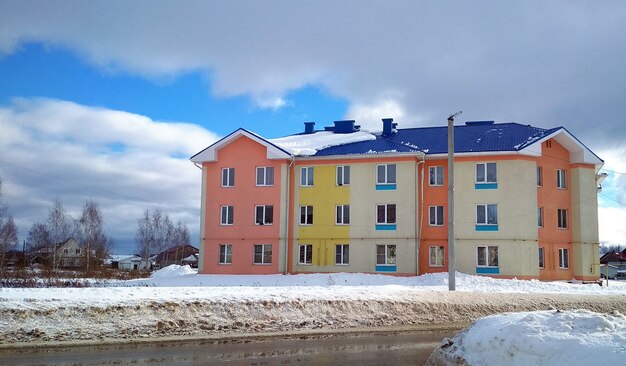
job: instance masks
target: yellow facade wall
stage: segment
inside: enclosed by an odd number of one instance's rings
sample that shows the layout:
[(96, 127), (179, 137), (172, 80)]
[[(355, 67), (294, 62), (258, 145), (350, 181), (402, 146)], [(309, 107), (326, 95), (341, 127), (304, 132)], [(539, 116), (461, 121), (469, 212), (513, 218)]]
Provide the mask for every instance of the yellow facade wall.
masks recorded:
[(572, 261), (574, 276), (587, 280), (600, 278), (598, 248), (599, 244), (596, 178), (595, 169), (592, 167), (579, 167), (570, 169), (571, 175), (570, 180), (572, 196), (572, 213), (571, 217), (572, 239)]

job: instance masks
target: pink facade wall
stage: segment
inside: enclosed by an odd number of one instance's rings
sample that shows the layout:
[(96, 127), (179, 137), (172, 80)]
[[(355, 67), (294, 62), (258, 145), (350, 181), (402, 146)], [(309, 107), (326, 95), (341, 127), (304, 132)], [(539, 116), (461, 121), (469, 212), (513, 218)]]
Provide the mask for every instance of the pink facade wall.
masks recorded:
[[(207, 171), (205, 229), (203, 267), (199, 273), (228, 274), (263, 274), (278, 273), (280, 225), (281, 166), (285, 162), (281, 160), (268, 160), (266, 147), (242, 135), (238, 139), (218, 150), (218, 162), (208, 162), (203, 164)], [(271, 264), (253, 264), (254, 244), (272, 244), (272, 257)], [(273, 205), (273, 225), (255, 225), (255, 205)], [(270, 166), (274, 167), (274, 186), (256, 186), (256, 167)], [(220, 224), (220, 206), (229, 205), (234, 207), (234, 222), (232, 226), (224, 226)], [(232, 264), (219, 264), (219, 244), (232, 244)], [(222, 187), (221, 182), (222, 168), (235, 168), (235, 187)]]

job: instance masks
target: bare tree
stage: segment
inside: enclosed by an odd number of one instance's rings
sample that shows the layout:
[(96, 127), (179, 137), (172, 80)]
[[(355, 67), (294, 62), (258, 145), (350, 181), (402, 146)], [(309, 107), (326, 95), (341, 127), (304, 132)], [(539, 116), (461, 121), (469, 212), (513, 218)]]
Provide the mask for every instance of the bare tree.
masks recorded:
[(73, 220), (66, 213), (61, 201), (58, 197), (53, 201), (53, 206), (49, 211), (47, 225), (50, 241), (52, 256), (52, 265), (53, 269), (57, 269), (56, 246), (64, 241), (74, 234), (75, 230)]
[(31, 252), (50, 247), (50, 236), (47, 228), (45, 224), (39, 223), (34, 223), (29, 231), (28, 236), (26, 242), (27, 251)]
[(181, 249), (176, 251), (177, 254), (180, 250), (180, 258), (174, 258), (174, 260), (180, 264), (182, 264), (183, 257), (184, 253), (184, 248), (186, 245), (190, 245), (190, 236), (189, 232), (188, 227), (179, 220), (177, 224), (174, 229), (172, 241), (177, 248), (181, 246)]
[(149, 210), (145, 211), (143, 215), (138, 221), (138, 230), (136, 236), (137, 249), (143, 259), (147, 260), (153, 255), (155, 255), (174, 245), (175, 227), (167, 214), (164, 215), (159, 209), (155, 209), (151, 214)]
[(80, 231), (81, 243), (85, 247), (86, 257), (86, 269), (89, 270), (90, 262), (94, 259), (98, 264), (108, 255), (111, 248), (112, 240), (107, 237), (103, 231), (103, 215), (96, 201), (87, 201), (83, 207), (82, 215), (78, 222)]
[(2, 199), (2, 181), (0, 178), (0, 257), (0, 271), (3, 270), (4, 261), (6, 252), (12, 248), (17, 242), (17, 228), (15, 224), (12, 216), (7, 214), (8, 210), (8, 205), (5, 204)]

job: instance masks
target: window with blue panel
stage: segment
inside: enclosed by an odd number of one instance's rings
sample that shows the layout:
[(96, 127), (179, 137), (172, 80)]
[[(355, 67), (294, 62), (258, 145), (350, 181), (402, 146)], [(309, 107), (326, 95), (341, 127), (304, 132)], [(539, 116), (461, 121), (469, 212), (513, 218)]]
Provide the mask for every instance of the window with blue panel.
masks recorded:
[(496, 163), (476, 163), (476, 172), (475, 189), (498, 189), (497, 171), (497, 167)]
[(382, 164), (377, 166), (377, 173), (376, 190), (396, 190), (396, 164)]

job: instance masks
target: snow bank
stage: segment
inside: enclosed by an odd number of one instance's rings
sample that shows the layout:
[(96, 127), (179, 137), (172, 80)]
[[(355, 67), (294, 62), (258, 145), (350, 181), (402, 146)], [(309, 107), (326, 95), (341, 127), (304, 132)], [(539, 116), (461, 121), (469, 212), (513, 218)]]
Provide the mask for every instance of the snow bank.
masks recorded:
[(445, 358), (447, 364), (456, 364), (461, 360), (470, 365), (476, 366), (485, 365), (501, 366), (563, 365), (578, 366), (597, 364), (623, 364), (626, 357), (626, 317), (615, 310), (614, 315), (597, 313), (585, 310), (572, 310), (570, 311), (544, 311), (500, 314), (486, 317), (478, 320), (469, 328), (450, 340), (445, 340), (443, 345), (431, 359), (431, 364), (436, 364), (433, 360)]
[(368, 132), (361, 131), (345, 134), (336, 134), (332, 132), (324, 131), (311, 134), (296, 135), (268, 140), (272, 143), (288, 151), (292, 154), (302, 156), (307, 156), (314, 155), (317, 151), (328, 147), (370, 140), (375, 140), (376, 136)]
[(167, 278), (183, 276), (196, 274), (197, 270), (192, 269), (188, 264), (183, 266), (179, 265), (173, 264), (171, 265), (156, 271), (151, 274), (150, 278)]

